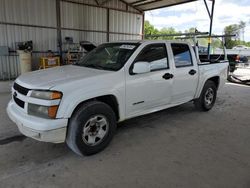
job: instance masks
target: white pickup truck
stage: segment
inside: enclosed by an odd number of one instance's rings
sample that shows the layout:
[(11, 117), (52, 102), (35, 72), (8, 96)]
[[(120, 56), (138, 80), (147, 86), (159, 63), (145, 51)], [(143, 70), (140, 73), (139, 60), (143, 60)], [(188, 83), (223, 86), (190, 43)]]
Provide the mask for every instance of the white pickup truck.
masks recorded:
[(144, 115), (188, 102), (193, 101), (196, 107), (204, 112), (211, 109), (215, 103), (217, 90), (223, 86), (227, 78), (228, 61), (224, 60), (217, 62), (203, 62), (199, 58), (192, 46), (188, 43), (175, 41), (124, 41), (104, 44), (99, 46), (84, 57), (76, 64), (36, 71), (22, 75), (16, 79), (12, 88), (12, 98), (8, 105), (7, 110), (9, 116), (17, 125), (21, 133), (36, 140), (55, 143), (65, 142), (75, 152), (80, 155), (90, 155), (101, 151), (108, 145), (115, 133), (117, 123), (133, 117)]

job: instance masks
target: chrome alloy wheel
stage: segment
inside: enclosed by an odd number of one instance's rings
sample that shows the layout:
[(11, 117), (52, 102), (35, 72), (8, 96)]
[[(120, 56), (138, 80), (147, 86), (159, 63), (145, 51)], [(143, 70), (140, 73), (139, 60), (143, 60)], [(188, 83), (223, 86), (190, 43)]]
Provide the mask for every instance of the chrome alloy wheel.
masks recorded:
[(91, 117), (90, 118), (85, 124), (83, 128), (82, 137), (83, 141), (88, 145), (94, 146), (102, 142), (103, 139), (107, 133), (109, 128), (109, 124), (105, 116), (101, 115), (95, 115)]
[(205, 94), (205, 105), (208, 106), (212, 104), (213, 102), (214, 96), (214, 92), (212, 88), (208, 88)]

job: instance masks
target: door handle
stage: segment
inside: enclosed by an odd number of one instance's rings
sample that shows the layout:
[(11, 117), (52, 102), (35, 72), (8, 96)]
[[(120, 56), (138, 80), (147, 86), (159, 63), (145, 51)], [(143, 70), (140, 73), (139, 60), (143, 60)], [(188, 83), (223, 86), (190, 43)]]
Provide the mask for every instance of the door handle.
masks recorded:
[(192, 68), (189, 72), (190, 75), (195, 75), (197, 71), (193, 69)]
[(163, 75), (162, 78), (168, 80), (166, 79), (171, 79), (175, 76), (173, 74), (167, 73)]

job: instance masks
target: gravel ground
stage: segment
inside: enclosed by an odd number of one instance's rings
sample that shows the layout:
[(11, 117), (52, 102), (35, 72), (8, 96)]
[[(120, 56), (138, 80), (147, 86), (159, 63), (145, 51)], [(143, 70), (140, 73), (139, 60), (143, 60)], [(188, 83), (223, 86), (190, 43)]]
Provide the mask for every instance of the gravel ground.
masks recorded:
[(65, 144), (53, 144), (40, 142), (21, 136), (15, 125), (8, 119), (5, 109), (10, 96), (8, 89), (10, 82), (0, 83), (0, 187), (34, 188), (39, 187), (54, 188), (82, 187), (86, 188), (109, 187), (137, 187), (192, 188), (250, 188), (250, 87), (242, 85), (228, 83), (218, 94), (218, 99), (213, 109), (208, 112), (196, 112), (191, 102), (186, 104), (149, 115), (129, 120), (120, 124), (116, 135), (108, 148), (101, 153), (88, 157), (79, 157), (69, 150)]

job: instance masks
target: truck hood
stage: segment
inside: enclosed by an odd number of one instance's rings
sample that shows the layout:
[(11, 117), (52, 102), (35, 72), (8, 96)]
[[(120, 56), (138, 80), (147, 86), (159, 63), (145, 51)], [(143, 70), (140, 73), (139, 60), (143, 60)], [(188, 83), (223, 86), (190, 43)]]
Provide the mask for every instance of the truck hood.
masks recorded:
[(110, 73), (110, 71), (101, 70), (89, 68), (73, 65), (66, 65), (68, 66), (63, 66), (59, 67), (51, 68), (44, 70), (40, 70), (27, 73), (22, 75), (17, 78), (16, 83), (17, 83), (24, 87), (32, 89), (49, 89), (55, 86), (60, 84), (72, 82), (81, 79), (89, 78), (98, 75)]

